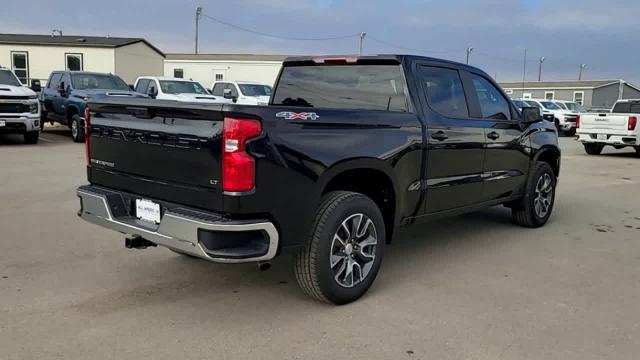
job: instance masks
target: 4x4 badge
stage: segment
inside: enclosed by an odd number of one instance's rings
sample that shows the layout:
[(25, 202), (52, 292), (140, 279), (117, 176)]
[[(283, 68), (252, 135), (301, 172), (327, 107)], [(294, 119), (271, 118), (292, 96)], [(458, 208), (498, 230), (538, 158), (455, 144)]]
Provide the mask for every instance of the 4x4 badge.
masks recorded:
[(275, 117), (283, 118), (287, 120), (293, 120), (297, 119), (306, 120), (315, 120), (321, 117), (314, 112), (298, 112), (300, 113), (292, 112), (285, 111), (283, 112), (278, 112)]

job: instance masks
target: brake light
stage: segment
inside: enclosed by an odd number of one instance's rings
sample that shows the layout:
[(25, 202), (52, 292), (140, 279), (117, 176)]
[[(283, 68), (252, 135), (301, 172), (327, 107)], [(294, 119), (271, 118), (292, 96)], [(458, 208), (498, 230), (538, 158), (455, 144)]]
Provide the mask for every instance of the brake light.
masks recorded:
[(580, 115), (577, 115), (576, 118), (576, 128), (579, 128), (580, 126)]
[(91, 166), (90, 155), (90, 110), (88, 106), (85, 108), (84, 115), (84, 122), (85, 142), (86, 164), (87, 166)]
[(222, 185), (223, 191), (230, 192), (245, 192), (253, 190), (255, 186), (255, 159), (246, 152), (246, 142), (252, 138), (259, 136), (262, 130), (261, 124), (258, 120), (248, 119), (240, 119), (224, 117), (223, 135), (222, 176)]
[(636, 129), (637, 123), (637, 117), (633, 116), (630, 116), (628, 120), (628, 130), (630, 130), (631, 131)]
[(337, 64), (353, 64), (357, 63), (358, 59), (357, 57), (331, 57), (329, 58), (321, 57), (319, 58), (315, 58), (313, 59), (315, 63), (320, 63), (336, 65)]

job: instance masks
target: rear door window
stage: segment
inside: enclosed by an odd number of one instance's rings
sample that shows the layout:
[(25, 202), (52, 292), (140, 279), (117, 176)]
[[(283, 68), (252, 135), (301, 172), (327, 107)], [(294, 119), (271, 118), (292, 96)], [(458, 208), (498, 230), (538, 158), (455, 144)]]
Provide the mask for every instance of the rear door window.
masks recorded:
[(419, 66), (419, 72), (420, 78), (426, 91), (427, 99), (430, 107), (442, 115), (452, 118), (469, 118), (469, 113), (468, 108), (461, 79), (457, 70), (445, 68), (425, 66)]
[(482, 114), (482, 118), (486, 119), (509, 120), (511, 119), (510, 108), (506, 99), (494, 85), (485, 78), (475, 74), (470, 74), (479, 103)]
[(612, 113), (640, 113), (640, 102), (620, 102), (615, 105), (612, 111)]
[(377, 110), (407, 112), (406, 86), (401, 66), (397, 65), (313, 65), (309, 66), (290, 66), (284, 67), (273, 97), (273, 105), (308, 107), (320, 107), (342, 109)]

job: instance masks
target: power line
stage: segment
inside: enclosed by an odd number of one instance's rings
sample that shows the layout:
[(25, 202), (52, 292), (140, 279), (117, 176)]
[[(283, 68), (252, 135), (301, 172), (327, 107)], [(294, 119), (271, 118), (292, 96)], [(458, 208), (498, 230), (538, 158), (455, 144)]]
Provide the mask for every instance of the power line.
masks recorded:
[(361, 33), (340, 36), (319, 38), (313, 38), (291, 37), (278, 35), (267, 33), (262, 32), (227, 22), (211, 16), (207, 14), (201, 13), (201, 16), (208, 19), (235, 29), (251, 33), (262, 36), (285, 40), (298, 41), (324, 41), (345, 39), (352, 38), (360, 37)]
[(438, 53), (442, 54), (451, 53), (461, 53), (461, 51), (459, 50), (451, 50), (437, 51), (424, 49), (420, 49), (408, 47), (389, 42), (367, 35), (368, 39), (369, 39), (375, 42), (396, 48), (405, 50), (409, 51), (413, 51), (423, 53)]

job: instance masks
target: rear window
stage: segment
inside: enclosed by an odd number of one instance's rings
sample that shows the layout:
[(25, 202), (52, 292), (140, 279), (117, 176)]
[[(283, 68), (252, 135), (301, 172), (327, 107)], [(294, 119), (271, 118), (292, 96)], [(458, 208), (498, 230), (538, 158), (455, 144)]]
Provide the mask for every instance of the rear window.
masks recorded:
[(614, 113), (640, 113), (640, 102), (620, 102), (615, 105), (612, 111)]
[(284, 68), (273, 98), (273, 105), (308, 107), (321, 107), (343, 109), (379, 110), (407, 112), (406, 85), (400, 65), (316, 65), (314, 66), (290, 66)]

